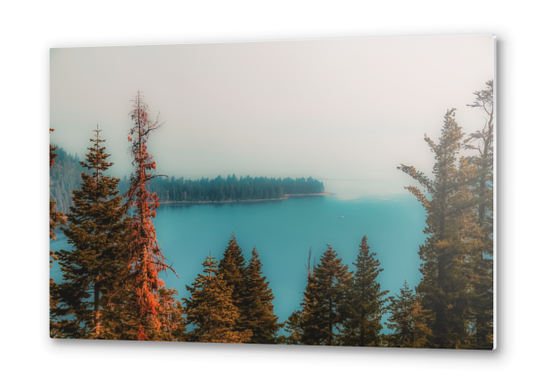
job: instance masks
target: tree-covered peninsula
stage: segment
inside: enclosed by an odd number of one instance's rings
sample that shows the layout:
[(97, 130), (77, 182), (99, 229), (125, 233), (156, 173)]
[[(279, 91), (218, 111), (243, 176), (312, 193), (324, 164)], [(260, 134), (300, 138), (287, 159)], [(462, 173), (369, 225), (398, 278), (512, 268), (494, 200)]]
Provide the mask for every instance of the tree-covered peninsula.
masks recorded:
[[(306, 195), (321, 194), (325, 192), (324, 183), (311, 177), (305, 178), (277, 178), (242, 176), (238, 178), (235, 174), (226, 177), (218, 176), (214, 179), (204, 178), (193, 180), (182, 177), (156, 177), (149, 182), (149, 191), (157, 194), (161, 203), (174, 202), (194, 203), (199, 202), (234, 202), (277, 199), (282, 199), (292, 195)], [(50, 180), (52, 201), (57, 203), (58, 209), (63, 212), (67, 212), (69, 207), (73, 206), (72, 193), (82, 182), (81, 176), (83, 169), (78, 156), (74, 156), (59, 147), (55, 163), (51, 171)], [(119, 181), (119, 193), (124, 196), (130, 187), (130, 181), (126, 176)]]

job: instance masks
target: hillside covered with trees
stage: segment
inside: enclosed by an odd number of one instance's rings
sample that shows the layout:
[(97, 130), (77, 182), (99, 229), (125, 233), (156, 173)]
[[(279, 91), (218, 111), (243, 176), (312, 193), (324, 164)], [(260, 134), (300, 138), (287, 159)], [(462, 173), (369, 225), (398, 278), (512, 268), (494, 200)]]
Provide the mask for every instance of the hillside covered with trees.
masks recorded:
[(57, 209), (62, 212), (67, 212), (69, 207), (73, 206), (73, 202), (72, 195), (73, 191), (79, 189), (82, 181), (81, 176), (84, 169), (80, 164), (80, 160), (76, 154), (75, 156), (68, 154), (64, 149), (53, 146), (55, 149), (55, 154), (54, 163), (51, 167), (50, 172), (50, 192), (51, 198), (57, 205)]

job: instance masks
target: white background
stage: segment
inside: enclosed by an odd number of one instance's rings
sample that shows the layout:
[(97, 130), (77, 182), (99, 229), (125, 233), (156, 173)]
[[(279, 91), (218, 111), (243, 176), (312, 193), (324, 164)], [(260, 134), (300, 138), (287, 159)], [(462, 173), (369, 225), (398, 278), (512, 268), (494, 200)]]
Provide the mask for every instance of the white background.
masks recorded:
[[(6, 2), (2, 4), (0, 78), (2, 150), (1, 226), (2, 261), (0, 329), (2, 333), (0, 375), (4, 382), (94, 383), (99, 382), (192, 382), (196, 381), (253, 382), (440, 382), (444, 383), (511, 380), (532, 382), (537, 380), (540, 307), (538, 277), (541, 270), (539, 239), (540, 193), (538, 186), (541, 130), (539, 112), (541, 77), (539, 12), (532, 1), (497, 2), (493, 1), (388, 1), (372, 2), (350, 1), (197, 1), (103, 1), (79, 2), (50, 0), (38, 2)], [(498, 36), (499, 225), (498, 348), (495, 352), (408, 350), (210, 345), (79, 341), (53, 341), (48, 339), (48, 49), (52, 47), (250, 41), (447, 34), (492, 33)]]

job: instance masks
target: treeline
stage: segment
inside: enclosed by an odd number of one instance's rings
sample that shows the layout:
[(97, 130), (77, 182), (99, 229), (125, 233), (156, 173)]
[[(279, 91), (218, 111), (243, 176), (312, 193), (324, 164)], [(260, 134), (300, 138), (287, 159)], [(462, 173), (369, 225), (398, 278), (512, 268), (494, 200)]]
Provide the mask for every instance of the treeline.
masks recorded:
[[(162, 271), (177, 272), (166, 264), (158, 244), (152, 220), (160, 199), (157, 193), (151, 191), (152, 170), (157, 166), (146, 151), (149, 134), (161, 125), (148, 119), (146, 106), (138, 92), (131, 116), (134, 122), (128, 138), (131, 143), (135, 169), (129, 181), (125, 203), (119, 193), (120, 180), (106, 175), (109, 164), (98, 130), (83, 166), (87, 169), (80, 186), (73, 194), (74, 205), (69, 210), (66, 223), (51, 200), (51, 239), (60, 225), (72, 248), (51, 255), (51, 261), (60, 263), (63, 282), (50, 281), (51, 337), (210, 342), (399, 347), (414, 348), (493, 349), (493, 82), (489, 81), (485, 90), (475, 92), (476, 100), (470, 106), (483, 109), (487, 114), (486, 126), (466, 138), (455, 120), (455, 109), (447, 111), (439, 140), (425, 139), (436, 160), (430, 177), (403, 163), (399, 168), (422, 186), (405, 186), (426, 209), (426, 240), (419, 250), (422, 278), (414, 290), (405, 282), (398, 295), (390, 297), (377, 281), (382, 269), (375, 253), (371, 253), (367, 238), (362, 237), (358, 254), (351, 272), (330, 246), (315, 265), (309, 264), (306, 286), (300, 306), (284, 323), (278, 323), (272, 302), (274, 298), (266, 277), (261, 275), (261, 262), (255, 247), (248, 265), (233, 234), (219, 263), (209, 256), (203, 263), (203, 271), (187, 289), (191, 296), (178, 301), (176, 289), (168, 289), (157, 275)], [(384, 314), (389, 315), (386, 324), (391, 333), (382, 333)], [(51, 146), (51, 166), (56, 156)], [(467, 149), (473, 156), (460, 156)], [(232, 175), (230, 183), (241, 183)], [(281, 327), (287, 334), (278, 336)]]
[[(243, 176), (238, 179), (234, 174), (226, 177), (219, 176), (214, 179), (204, 178), (194, 180), (172, 177), (156, 177), (151, 180), (148, 187), (149, 191), (156, 193), (162, 202), (177, 202), (204, 201), (208, 202), (241, 201), (268, 199), (280, 199), (286, 195), (307, 194), (315, 194), (325, 192), (324, 183), (312, 178), (276, 178)], [(70, 155), (63, 148), (58, 148), (55, 164), (50, 173), (50, 189), (51, 199), (57, 203), (57, 208), (63, 212), (67, 212), (69, 208), (73, 206), (72, 192), (81, 185), (81, 174), (84, 169), (78, 157)], [(130, 181), (126, 176), (118, 182), (119, 193), (123, 196), (129, 191)]]
[[(313, 194), (325, 192), (324, 183), (312, 178), (277, 178), (258, 177), (254, 178), (249, 176), (237, 178), (234, 174), (226, 177), (219, 176), (214, 179), (204, 178), (198, 180), (170, 177), (156, 177), (150, 183), (149, 190), (157, 194), (162, 202), (173, 202), (208, 201), (212, 202), (231, 201), (241, 201), (282, 198), (288, 194)], [(125, 177), (119, 184), (120, 193), (128, 190), (129, 180)]]

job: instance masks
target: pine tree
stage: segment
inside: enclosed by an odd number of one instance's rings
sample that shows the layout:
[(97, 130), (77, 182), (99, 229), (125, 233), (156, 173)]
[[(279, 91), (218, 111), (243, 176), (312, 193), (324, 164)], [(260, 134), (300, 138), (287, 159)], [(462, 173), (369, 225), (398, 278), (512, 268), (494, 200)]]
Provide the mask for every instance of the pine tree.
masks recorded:
[(391, 314), (386, 325), (395, 332), (387, 336), (387, 345), (391, 347), (412, 348), (423, 348), (427, 346), (428, 339), (431, 335), (431, 332), (427, 326), (428, 311), (423, 309), (418, 298), (409, 287), (406, 281), (400, 290), (400, 294), (395, 297), (390, 298), (391, 303), (388, 309)]
[(360, 250), (356, 260), (353, 264), (356, 268), (353, 279), (349, 287), (347, 308), (348, 316), (344, 332), (344, 344), (354, 346), (382, 346), (382, 340), (381, 333), (382, 327), (381, 323), (387, 300), (387, 295), (390, 291), (382, 291), (380, 285), (376, 280), (378, 276), (383, 270), (380, 266), (380, 262), (375, 259), (376, 253), (370, 253), (370, 248), (367, 243), (367, 237), (364, 236), (360, 245)]
[(133, 109), (130, 115), (135, 124), (130, 130), (128, 140), (132, 143), (131, 152), (134, 159), (133, 164), (136, 168), (130, 179), (130, 187), (128, 193), (129, 204), (133, 214), (130, 232), (130, 242), (128, 247), (133, 273), (133, 311), (137, 314), (134, 319), (137, 330), (137, 340), (159, 339), (157, 333), (161, 326), (158, 316), (159, 302), (159, 290), (164, 287), (164, 283), (158, 276), (159, 272), (164, 271), (169, 268), (175, 273), (173, 269), (164, 263), (165, 259), (158, 245), (154, 226), (152, 220), (156, 214), (155, 210), (159, 205), (159, 199), (156, 193), (149, 192), (148, 184), (155, 176), (151, 172), (157, 168), (153, 158), (147, 151), (147, 143), (150, 133), (161, 127), (158, 121), (152, 122), (148, 115), (148, 105), (144, 103), (142, 94), (138, 90), (134, 103)]
[(160, 326), (158, 329), (158, 333), (155, 338), (156, 340), (165, 341), (185, 341), (186, 325), (186, 321), (182, 314), (184, 313), (182, 304), (176, 299), (177, 290), (173, 288), (161, 288), (158, 293), (158, 301), (157, 316)]
[(469, 137), (465, 142), (466, 149), (477, 151), (478, 155), (467, 158), (472, 164), (476, 165), (476, 173), (473, 179), (473, 185), (477, 202), (478, 213), (477, 211), (479, 224), (483, 229), (485, 249), (481, 250), (486, 254), (493, 254), (493, 183), (494, 127), (493, 80), (486, 82), (487, 89), (475, 92), (476, 100), (467, 106), (482, 109), (487, 115), (487, 122), (484, 128), (473, 133)]
[(421, 297), (423, 308), (430, 311), (429, 324), (433, 336), (428, 346), (439, 348), (467, 348), (469, 335), (468, 324), (469, 311), (467, 300), (468, 296), (467, 257), (471, 251), (477, 235), (472, 216), (472, 195), (468, 184), (473, 170), (465, 158), (458, 159), (463, 137), (462, 129), (455, 121), (455, 108), (446, 113), (440, 139), (438, 145), (425, 135), (425, 140), (436, 157), (433, 169), (433, 181), (411, 166), (402, 165), (398, 168), (422, 184), (429, 196), (424, 195), (417, 187), (409, 186), (405, 188), (415, 195), (427, 212), (426, 227), (424, 231), (428, 236), (424, 244), (420, 247), (419, 254), (422, 261), (421, 271), (423, 276), (417, 290)]
[(231, 238), (221, 260), (218, 266), (218, 273), (224, 281), (232, 290), (232, 297), (233, 303), (240, 311), (240, 318), (236, 325), (236, 331), (242, 331), (250, 329), (247, 322), (246, 303), (249, 295), (247, 285), (247, 269), (245, 265), (245, 260), (242, 251), (237, 242), (233, 232)]
[(305, 312), (303, 310), (303, 304), (302, 309), (294, 311), (288, 318), (286, 322), (280, 324), (288, 335), (280, 335), (277, 339), (277, 344), (297, 345), (301, 345), (302, 331), (303, 333), (302, 324), (301, 326)]
[(493, 186), (494, 124), (493, 81), (491, 80), (486, 83), (486, 89), (475, 92), (476, 99), (470, 107), (482, 109), (487, 114), (487, 122), (484, 128), (475, 132), (465, 141), (467, 149), (477, 151), (477, 155), (468, 158), (469, 162), (475, 166), (476, 170), (472, 180), (471, 187), (474, 195), (477, 221), (481, 231), (481, 242), (479, 248), (473, 251), (472, 256), (469, 260), (469, 265), (472, 276), (472, 287), (469, 301), (473, 319), (473, 329), (474, 335), (473, 348), (482, 349), (493, 349)]
[(343, 327), (347, 317), (344, 312), (347, 289), (353, 274), (348, 271), (348, 267), (344, 266), (331, 247), (328, 247), (314, 271), (309, 277), (304, 297), (306, 314), (301, 318), (301, 327), (302, 331), (301, 342), (308, 345), (338, 345)]
[(56, 287), (55, 296), (59, 303), (52, 313), (62, 319), (57, 326), (62, 337), (75, 338), (104, 338), (104, 329), (112, 327), (117, 320), (118, 313), (110, 304), (115, 301), (114, 296), (117, 289), (117, 278), (127, 266), (126, 241), (126, 233), (129, 221), (125, 219), (126, 208), (121, 205), (121, 198), (117, 190), (118, 179), (103, 174), (112, 164), (105, 161), (109, 156), (100, 143), (105, 142), (99, 137), (100, 129), (95, 129), (96, 137), (90, 140), (93, 144), (89, 149), (85, 162), (81, 162), (82, 166), (92, 172), (82, 174), (83, 183), (80, 190), (73, 192), (74, 204), (67, 216), (70, 225), (62, 229), (72, 247), (71, 251), (61, 250), (58, 255), (64, 281)]
[(203, 274), (198, 275), (194, 283), (186, 288), (191, 295), (190, 299), (183, 298), (186, 307), (187, 325), (191, 325), (194, 329), (187, 333), (187, 341), (204, 342), (231, 343), (241, 343), (248, 342), (252, 335), (251, 331), (236, 332), (235, 328), (240, 316), (240, 311), (234, 304), (232, 298), (233, 288), (227, 284), (221, 275), (217, 273), (217, 264), (213, 257), (207, 257), (203, 264), (204, 268)]
[[(308, 317), (309, 310), (315, 303), (314, 296), (308, 297), (304, 294), (299, 310), (294, 311), (288, 318), (286, 322), (282, 323), (281, 325), (288, 334), (288, 336), (281, 335), (278, 339), (278, 343), (282, 344), (297, 345), (302, 344), (302, 339), (304, 330), (303, 325)], [(307, 287), (311, 283), (311, 279), (314, 268), (314, 261), (311, 265), (312, 250), (312, 246), (309, 251), (308, 264), (306, 265), (307, 271)], [(305, 292), (308, 291), (306, 287)]]
[(253, 334), (250, 343), (269, 344), (275, 344), (276, 340), (275, 336), (279, 328), (278, 318), (273, 312), (274, 308), (272, 302), (274, 297), (265, 276), (261, 276), (261, 264), (258, 253), (254, 247), (250, 261), (247, 270), (247, 298), (244, 304), (244, 311), (246, 315), (246, 320), (247, 329), (251, 329)]

